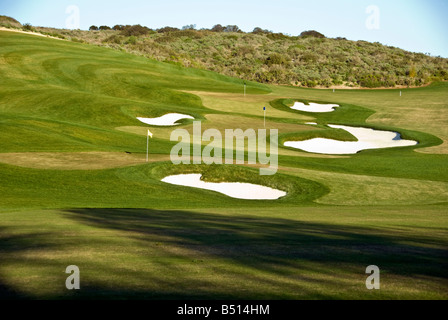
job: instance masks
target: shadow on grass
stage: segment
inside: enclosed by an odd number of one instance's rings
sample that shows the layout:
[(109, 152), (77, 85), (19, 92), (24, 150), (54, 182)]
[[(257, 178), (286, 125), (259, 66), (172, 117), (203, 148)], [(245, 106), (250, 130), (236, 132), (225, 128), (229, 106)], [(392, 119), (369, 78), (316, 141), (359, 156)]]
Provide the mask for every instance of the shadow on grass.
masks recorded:
[[(34, 233), (23, 235), (10, 235), (10, 228), (4, 227), (0, 227), (0, 267), (4, 267), (4, 263), (19, 260), (18, 254), (19, 255), (28, 251), (37, 250), (50, 250), (55, 248), (56, 246), (48, 241), (49, 237), (49, 234), (39, 233)], [(31, 299), (34, 297), (26, 293), (8, 284), (7, 285), (6, 276), (0, 272), (0, 300)]]
[[(162, 245), (183, 249), (202, 256), (224, 259), (234, 265), (251, 270), (255, 281), (270, 281), (273, 286), (283, 287), (286, 292), (295, 290), (269, 276), (263, 279), (262, 274), (299, 277), (290, 270), (307, 272), (307, 263), (327, 265), (328, 269), (320, 270), (324, 273), (344, 269), (348, 272), (359, 273), (360, 279), (365, 280), (364, 270), (367, 265), (374, 264), (379, 266), (383, 272), (412, 277), (432, 277), (444, 279), (446, 275), (447, 261), (447, 243), (429, 237), (417, 237), (399, 232), (321, 223), (313, 223), (274, 218), (262, 218), (201, 213), (185, 211), (163, 211), (143, 209), (74, 209), (66, 212), (71, 218), (88, 225), (103, 228), (118, 230), (139, 241), (151, 243), (160, 239)], [(237, 293), (218, 294), (217, 298), (241, 298)], [(200, 298), (213, 297), (213, 289), (202, 293), (195, 292)], [(324, 285), (327, 280), (312, 279), (305, 276), (307, 282), (313, 282), (317, 285)], [(251, 298), (267, 298), (262, 292), (255, 294), (247, 294)], [(314, 298), (330, 298), (331, 296), (314, 294)], [(188, 288), (184, 296), (173, 295), (178, 298), (189, 297)], [(235, 281), (244, 281), (244, 277), (236, 276)], [(170, 296), (170, 292), (165, 292), (164, 295)]]
[[(431, 236), (417, 236), (409, 231), (381, 229), (344, 225), (304, 222), (279, 218), (226, 215), (170, 210), (130, 209), (70, 209), (63, 212), (65, 217), (98, 230), (115, 231), (116, 237), (131, 240), (132, 245), (109, 244), (91, 243), (96, 250), (105, 250), (105, 257), (96, 259), (92, 265), (101, 274), (111, 275), (109, 279), (83, 283), (83, 289), (79, 293), (61, 294), (44, 298), (73, 299), (79, 298), (112, 299), (284, 299), (307, 298), (318, 299), (355, 298), (359, 292), (365, 292), (365, 267), (372, 264), (378, 265), (387, 278), (393, 276), (403, 277), (412, 292), (412, 279), (430, 279), (430, 285), (446, 280), (448, 242)], [(136, 260), (125, 261), (120, 267), (114, 266), (108, 258), (127, 250), (131, 250), (129, 257), (137, 256)], [(13, 291), (0, 281), (0, 293), (5, 297), (29, 298), (24, 295), (15, 296)], [(16, 252), (28, 243), (19, 243), (18, 245), (2, 247), (2, 251)], [(337, 292), (342, 286), (356, 287), (353, 294)], [(405, 297), (408, 292), (398, 293), (391, 297)], [(80, 230), (79, 238), (86, 237)], [(439, 296), (444, 296), (444, 292), (438, 292)]]

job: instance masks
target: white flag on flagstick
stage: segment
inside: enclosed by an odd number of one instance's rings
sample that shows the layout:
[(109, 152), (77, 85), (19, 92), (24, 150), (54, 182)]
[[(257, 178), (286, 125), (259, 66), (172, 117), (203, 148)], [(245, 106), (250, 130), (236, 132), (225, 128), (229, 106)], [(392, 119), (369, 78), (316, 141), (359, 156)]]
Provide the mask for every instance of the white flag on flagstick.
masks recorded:
[(149, 137), (151, 137), (152, 139), (153, 135), (149, 130), (148, 128), (147, 137), (147, 145), (146, 158), (146, 162), (150, 161), (149, 160)]

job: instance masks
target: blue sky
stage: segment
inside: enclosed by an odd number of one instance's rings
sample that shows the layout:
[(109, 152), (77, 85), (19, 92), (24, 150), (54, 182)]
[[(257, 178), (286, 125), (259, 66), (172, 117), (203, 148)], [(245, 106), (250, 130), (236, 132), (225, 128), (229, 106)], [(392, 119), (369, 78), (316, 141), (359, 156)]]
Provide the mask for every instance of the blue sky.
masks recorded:
[[(153, 28), (168, 26), (181, 27), (188, 24), (196, 24), (198, 28), (209, 28), (218, 23), (224, 25), (235, 24), (245, 31), (251, 31), (257, 26), (277, 32), (297, 35), (306, 30), (316, 30), (330, 37), (345, 37), (351, 40), (364, 40), (399, 47), (411, 51), (427, 53), (438, 56), (448, 57), (448, 0), (442, 0), (287, 0), (223, 0), (217, 1), (193, 0), (189, 1), (183, 0), (119, 0), (96, 0), (0, 0), (0, 15), (12, 16), (23, 23), (30, 23), (35, 26), (66, 27), (66, 20), (69, 16), (65, 9), (70, 5), (76, 5), (79, 9), (79, 25), (81, 29), (88, 29), (90, 25), (140, 24)], [(379, 29), (367, 28), (366, 21), (373, 12), (365, 13), (370, 4), (379, 9)]]

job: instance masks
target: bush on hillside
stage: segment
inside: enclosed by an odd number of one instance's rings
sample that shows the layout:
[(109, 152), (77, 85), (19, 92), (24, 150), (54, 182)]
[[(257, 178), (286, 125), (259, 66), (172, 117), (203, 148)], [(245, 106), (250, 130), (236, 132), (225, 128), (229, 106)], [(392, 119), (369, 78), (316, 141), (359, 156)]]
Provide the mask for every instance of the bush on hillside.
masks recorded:
[(211, 30), (213, 32), (224, 32), (225, 28), (226, 27), (224, 27), (220, 24), (216, 24), (218, 25), (213, 26)]
[(174, 37), (187, 37), (195, 39), (199, 39), (203, 37), (201, 32), (197, 31), (193, 29), (183, 29), (185, 30), (181, 30), (173, 32), (170, 34)]
[(195, 30), (196, 28), (196, 24), (189, 24), (191, 25), (186, 25), (182, 27), (182, 30)]
[(259, 27), (257, 27), (253, 29), (252, 33), (255, 34), (268, 34), (273, 33), (273, 32), (266, 29), (263, 29)]
[(99, 30), (97, 26), (93, 25), (91, 27), (90, 25), (89, 31), (98, 31)]
[(72, 37), (71, 40), (73, 42), (80, 43), (84, 43), (85, 41), (81, 39), (75, 38), (77, 37)]
[(103, 39), (103, 43), (111, 43), (120, 44), (122, 43), (121, 38), (117, 35), (115, 34), (109, 37), (104, 40)]
[(125, 26), (123, 30), (122, 29), (121, 34), (128, 37), (132, 36), (136, 36), (147, 35), (149, 32), (150, 34), (151, 29), (148, 28), (140, 25), (134, 25), (130, 26)]
[(178, 28), (166, 26), (166, 27), (158, 29), (157, 30), (158, 33), (167, 33), (176, 31), (180, 31), (179, 30)]
[(238, 26), (236, 25), (227, 25), (224, 29), (223, 31), (226, 32), (233, 32), (237, 33), (238, 32), (242, 32)]
[(35, 30), (30, 23), (25, 23), (23, 26), (23, 30), (28, 31), (35, 31)]
[(284, 65), (288, 63), (288, 59), (284, 56), (281, 54), (277, 53), (273, 53), (266, 59), (265, 64), (270, 66), (271, 65)]
[(128, 44), (135, 45), (137, 42), (137, 37), (133, 36), (130, 36), (126, 42), (126, 44)]
[(123, 31), (126, 27), (127, 26), (121, 25), (114, 25), (112, 29), (116, 31)]
[(326, 37), (322, 34), (314, 30), (308, 30), (310, 31), (305, 31), (300, 34), (300, 37), (304, 38), (307, 37), (321, 38), (325, 38)]
[(270, 33), (266, 34), (267, 38), (271, 39), (272, 40), (281, 40), (289, 38), (288, 36), (283, 34), (284, 33)]

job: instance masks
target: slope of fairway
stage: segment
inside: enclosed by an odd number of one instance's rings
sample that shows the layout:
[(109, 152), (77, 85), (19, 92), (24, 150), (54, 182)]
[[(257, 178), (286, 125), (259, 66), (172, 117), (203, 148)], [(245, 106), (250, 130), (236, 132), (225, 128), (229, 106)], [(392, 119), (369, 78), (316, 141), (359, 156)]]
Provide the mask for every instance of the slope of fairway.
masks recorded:
[[(93, 298), (160, 299), (165, 298), (226, 299), (447, 299), (448, 220), (447, 216), (448, 166), (448, 83), (437, 83), (425, 88), (394, 90), (317, 90), (270, 86), (247, 82), (247, 94), (243, 95), (243, 81), (206, 71), (181, 67), (99, 47), (4, 31), (0, 32), (0, 298), (39, 298), (62, 299)], [(345, 131), (325, 126), (331, 124), (364, 127), (399, 132), (404, 138), (419, 141), (417, 146), (363, 151), (349, 156), (319, 155), (280, 146), (278, 174), (271, 176), (259, 176), (260, 165), (173, 165), (170, 160), (172, 128), (151, 127), (149, 163), (145, 163), (147, 126), (136, 117), (156, 118), (168, 113), (187, 114), (202, 121), (202, 129), (279, 129), (279, 146), (286, 139), (302, 140), (318, 137), (348, 141), (357, 139)], [(207, 182), (236, 182), (251, 183), (286, 191), (287, 195), (277, 200), (261, 201), (234, 199), (213, 191), (171, 185), (161, 182), (163, 176), (199, 172)], [(340, 105), (333, 113), (313, 114), (290, 109), (294, 101)], [(76, 292), (65, 290), (65, 267), (74, 264), (81, 268), (81, 290)], [(365, 268), (373, 264), (381, 269), (381, 290), (367, 290)], [(193, 133), (191, 120), (184, 120), (178, 127)]]

